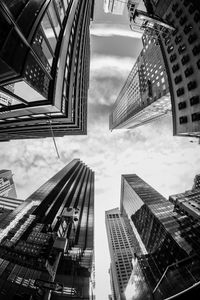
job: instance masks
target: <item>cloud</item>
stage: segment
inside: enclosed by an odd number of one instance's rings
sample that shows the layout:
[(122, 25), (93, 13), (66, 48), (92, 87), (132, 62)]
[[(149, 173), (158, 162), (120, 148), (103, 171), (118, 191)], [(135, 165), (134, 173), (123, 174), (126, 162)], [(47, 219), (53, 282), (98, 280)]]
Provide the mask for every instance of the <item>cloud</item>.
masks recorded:
[(142, 33), (136, 32), (131, 30), (128, 24), (100, 24), (102, 23), (96, 24), (98, 23), (93, 23), (90, 28), (90, 34), (96, 36), (102, 37), (119, 36), (128, 37), (138, 39), (140, 39), (142, 35)]

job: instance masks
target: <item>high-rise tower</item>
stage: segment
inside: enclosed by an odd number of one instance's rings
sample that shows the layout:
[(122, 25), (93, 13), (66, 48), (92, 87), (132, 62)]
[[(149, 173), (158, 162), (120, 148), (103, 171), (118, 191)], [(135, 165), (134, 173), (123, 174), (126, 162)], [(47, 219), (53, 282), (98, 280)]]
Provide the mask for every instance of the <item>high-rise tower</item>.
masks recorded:
[(196, 0), (183, 0), (179, 1), (173, 0), (162, 0), (158, 1), (148, 0), (144, 0), (147, 10), (149, 10), (170, 24), (176, 29), (171, 35), (168, 31), (164, 31), (159, 37), (166, 70), (169, 82), (169, 89), (171, 97), (172, 106), (173, 128), (174, 135), (200, 137), (200, 51), (200, 25), (200, 11), (199, 2)]
[(169, 93), (168, 80), (160, 47), (157, 41), (157, 37), (144, 34), (142, 38), (143, 42), (143, 49), (140, 54), (125, 83), (118, 96), (116, 101), (113, 106), (109, 121), (109, 126), (111, 130), (115, 129), (126, 128), (130, 129), (147, 123), (164, 116), (171, 111), (171, 103)]
[[(137, 300), (146, 299), (172, 299), (188, 299), (187, 297), (195, 298), (200, 288), (200, 259), (199, 255), (200, 245), (200, 240), (199, 236), (200, 228), (200, 221), (194, 218), (193, 219), (183, 212), (174, 209), (174, 205), (155, 190), (135, 174), (122, 176), (121, 200), (119, 218), (128, 224), (127, 236), (132, 240), (132, 267), (129, 263), (124, 266), (125, 270), (127, 265), (131, 270), (131, 274), (123, 294), (118, 299), (132, 299), (133, 295)], [(116, 247), (113, 243), (117, 245), (117, 252), (122, 252), (121, 248), (127, 237), (120, 237), (120, 230), (118, 229), (115, 234), (114, 240), (108, 233), (109, 245), (112, 250)], [(116, 254), (111, 257), (113, 265), (117, 261)], [(114, 242), (119, 240), (118, 244)]]
[(0, 299), (64, 299), (90, 299), (90, 279), (92, 270), (93, 258), (93, 234), (94, 212), (94, 173), (86, 166), (78, 160), (75, 159), (44, 184), (11, 213), (0, 221)]
[(87, 128), (87, 98), (89, 83), (90, 46), (89, 33), (89, 27), (90, 21), (93, 17), (94, 1), (66, 0), (26, 0), (10, 1), (2, 0), (0, 4), (0, 125), (0, 140), (46, 137), (54, 135), (61, 136), (68, 134), (86, 134)]

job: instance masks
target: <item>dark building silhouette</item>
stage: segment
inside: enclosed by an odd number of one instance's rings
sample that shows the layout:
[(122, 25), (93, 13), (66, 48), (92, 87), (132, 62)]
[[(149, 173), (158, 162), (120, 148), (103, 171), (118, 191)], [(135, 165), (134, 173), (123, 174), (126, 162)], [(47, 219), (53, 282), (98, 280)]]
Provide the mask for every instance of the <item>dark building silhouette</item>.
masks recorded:
[(44, 184), (13, 211), (0, 221), (0, 299), (72, 299), (89, 299), (92, 293), (91, 276), (93, 264), (93, 240), (94, 206), (94, 173), (86, 166), (78, 160), (75, 159)]
[[(182, 211), (178, 211), (171, 202), (166, 199), (138, 176), (134, 174), (129, 175), (122, 175), (121, 198), (120, 211), (117, 212), (113, 210), (106, 212), (107, 218), (107, 229), (109, 245), (111, 256), (112, 275), (117, 288), (121, 290), (121, 294), (114, 299), (144, 299), (185, 299), (198, 299), (198, 295), (200, 287), (200, 259), (199, 255), (200, 243), (200, 224), (199, 220), (192, 218)], [(126, 224), (124, 233), (116, 223)], [(119, 277), (125, 280), (122, 285)], [(129, 255), (125, 254), (129, 250)]]
[(166, 30), (159, 37), (161, 47), (169, 82), (169, 87), (172, 105), (173, 127), (173, 131), (174, 135), (200, 137), (200, 100), (199, 96), (200, 92), (200, 28), (200, 12), (199, 1), (195, 0), (186, 0), (180, 1), (172, 0), (162, 0), (158, 1), (150, 0), (145, 0), (144, 2), (148, 11), (160, 17), (175, 28), (173, 34)]
[(89, 25), (93, 15), (94, 5), (93, 0), (86, 1), (66, 0), (16, 0), (12, 1), (2, 0), (0, 4), (0, 116), (0, 140), (47, 137), (52, 135), (59, 136), (70, 134), (87, 134), (87, 100), (89, 81), (90, 47), (89, 32)]

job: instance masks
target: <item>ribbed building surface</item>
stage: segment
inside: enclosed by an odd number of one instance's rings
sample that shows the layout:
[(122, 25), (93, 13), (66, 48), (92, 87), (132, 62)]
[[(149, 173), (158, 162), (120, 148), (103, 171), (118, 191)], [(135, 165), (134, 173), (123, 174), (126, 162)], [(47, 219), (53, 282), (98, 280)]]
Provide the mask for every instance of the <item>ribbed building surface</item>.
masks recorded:
[(91, 289), (90, 282), (93, 260), (93, 236), (94, 214), (94, 173), (86, 166), (78, 160), (75, 159), (44, 184), (11, 213), (0, 221), (0, 299), (47, 299), (48, 296), (51, 299), (90, 299)]
[(163, 0), (157, 1), (149, 0), (145, 0), (145, 2), (147, 9), (162, 18), (170, 24), (174, 26), (175, 30), (172, 35), (164, 31), (160, 38), (160, 42), (167, 72), (169, 81), (169, 87), (172, 103), (173, 131), (174, 135), (200, 137), (200, 131), (200, 58), (200, 8), (198, 0), (182, 0), (178, 1), (174, 0)]
[(113, 106), (109, 121), (109, 126), (110, 130), (124, 128), (131, 129), (145, 124), (151, 121), (164, 116), (171, 111), (171, 103), (169, 93), (168, 81), (161, 50), (156, 36), (152, 35), (144, 34), (142, 38), (143, 42), (143, 49), (140, 54), (125, 83), (118, 96), (116, 101)]
[(0, 119), (0, 140), (35, 138), (53, 136), (61, 136), (69, 134), (86, 134), (87, 128), (87, 98), (89, 82), (90, 45), (89, 34), (89, 25), (93, 15), (94, 4), (93, 0), (86, 1), (76, 0), (24, 0), (12, 1), (2, 0), (0, 4)]
[[(169, 299), (198, 299), (200, 284), (200, 259), (199, 255), (200, 245), (200, 221), (187, 215), (184, 211), (177, 210), (171, 202), (166, 199), (154, 189), (135, 174), (122, 175), (120, 212), (118, 209), (118, 217), (121, 223), (128, 224), (127, 236), (122, 236), (120, 231), (112, 230), (112, 223), (116, 223), (114, 213), (116, 213), (113, 209), (105, 213), (113, 213), (110, 217), (111, 221), (107, 218), (110, 224), (110, 231), (115, 233), (114, 238), (107, 228), (109, 245), (111, 256), (111, 266), (113, 266), (112, 278), (116, 278), (122, 276), (123, 272), (127, 275), (126, 280), (126, 284), (124, 281), (123, 291), (117, 299), (123, 300), (134, 299), (138, 300), (151, 299), (158, 300)], [(130, 254), (129, 262), (123, 265), (125, 271), (120, 270), (120, 275), (118, 274), (115, 266), (118, 261), (115, 248), (120, 253), (123, 249), (123, 244), (130, 239), (132, 247)], [(120, 281), (115, 279), (118, 290), (120, 287)], [(129, 249), (128, 244), (126, 249)]]

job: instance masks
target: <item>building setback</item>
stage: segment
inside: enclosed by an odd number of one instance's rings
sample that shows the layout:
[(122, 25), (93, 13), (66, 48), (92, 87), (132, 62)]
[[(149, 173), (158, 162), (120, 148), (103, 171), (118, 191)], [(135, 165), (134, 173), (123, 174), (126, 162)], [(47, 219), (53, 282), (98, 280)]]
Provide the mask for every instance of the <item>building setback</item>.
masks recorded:
[(3, 0), (0, 4), (0, 31), (1, 35), (0, 44), (0, 140), (32, 138), (55, 136), (63, 136), (69, 134), (87, 134), (87, 100), (89, 81), (90, 47), (89, 28), (90, 21), (93, 17), (94, 4), (93, 0), (86, 1), (74, 0), (44, 0), (40, 1), (32, 0), (7, 1)]
[(173, 0), (163, 0), (157, 1), (145, 0), (146, 7), (148, 11), (153, 13), (162, 18), (174, 27), (175, 29), (172, 35), (164, 31), (160, 38), (160, 43), (167, 73), (169, 81), (169, 87), (172, 103), (173, 131), (174, 135), (200, 137), (200, 53), (200, 12), (199, 1), (193, 0), (183, 0), (179, 1)]
[[(116, 259), (115, 248), (120, 254), (122, 245), (129, 238), (132, 242), (132, 257), (129, 258), (129, 263), (125, 263), (122, 257), (123, 272), (127, 275), (126, 266), (128, 266), (129, 278), (123, 289), (123, 293), (118, 297), (113, 299), (130, 299), (134, 296), (136, 300), (147, 299), (161, 300), (173, 297), (169, 299), (196, 299), (200, 288), (200, 259), (199, 255), (200, 243), (200, 224), (199, 220), (190, 217), (186, 214), (177, 210), (171, 202), (166, 199), (138, 176), (134, 174), (122, 175), (121, 196), (120, 210), (117, 217), (128, 225), (127, 237), (121, 237), (120, 230), (116, 231), (115, 236), (108, 233), (108, 238), (112, 264), (115, 265), (118, 260)], [(115, 218), (111, 215), (111, 220)], [(119, 282), (117, 287), (120, 288)]]
[(169, 196), (169, 201), (170, 201), (174, 204), (175, 208), (178, 212), (182, 212), (195, 219), (200, 220), (200, 175), (196, 175), (194, 180), (194, 184), (191, 190), (186, 191), (182, 193), (177, 194)]
[(142, 36), (143, 45), (143, 49), (140, 54), (114, 104), (109, 119), (109, 126), (110, 130), (124, 128), (131, 129), (145, 124), (151, 121), (164, 116), (171, 111), (171, 105), (167, 75), (165, 70), (164, 63), (160, 47), (156, 35), (150, 35), (146, 33)]
[(0, 221), (0, 298), (9, 300), (20, 299), (74, 299), (89, 299), (92, 292), (91, 276), (93, 261), (93, 244), (94, 240), (93, 236), (94, 214), (94, 173), (86, 166), (78, 160), (75, 159), (44, 184), (12, 212)]

